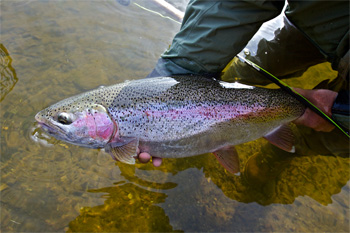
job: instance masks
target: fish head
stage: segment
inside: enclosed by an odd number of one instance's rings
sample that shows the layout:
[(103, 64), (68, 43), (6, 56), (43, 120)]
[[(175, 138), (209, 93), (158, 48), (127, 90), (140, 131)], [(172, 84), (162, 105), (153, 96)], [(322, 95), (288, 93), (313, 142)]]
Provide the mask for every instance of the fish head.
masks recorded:
[(60, 140), (73, 144), (85, 147), (94, 148), (102, 148), (113, 138), (117, 131), (117, 126), (110, 116), (107, 110), (103, 105), (89, 101), (85, 98), (70, 98), (59, 102), (37, 113), (35, 117), (36, 121), (39, 123), (40, 127), (50, 135)]

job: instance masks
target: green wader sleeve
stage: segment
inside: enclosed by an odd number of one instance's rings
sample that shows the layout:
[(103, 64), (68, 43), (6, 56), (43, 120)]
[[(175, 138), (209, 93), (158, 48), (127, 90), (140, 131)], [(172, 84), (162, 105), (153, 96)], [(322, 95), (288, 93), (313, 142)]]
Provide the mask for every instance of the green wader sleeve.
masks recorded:
[(300, 1), (288, 0), (289, 4), (285, 12), (286, 17), (311, 41), (326, 57), (328, 61), (332, 63), (333, 69), (338, 70), (337, 67), (340, 60), (346, 53), (349, 49), (349, 6), (350, 2), (347, 0), (325, 1), (325, 0)]
[[(317, 48), (293, 25), (290, 22), (284, 15), (281, 15), (276, 18), (264, 24), (254, 36), (242, 52), (240, 52), (240, 55), (262, 67), (280, 79), (286, 79), (301, 76), (309, 67), (326, 61), (325, 57), (321, 54)], [(234, 59), (231, 64), (221, 77), (224, 81), (238, 81), (245, 84), (252, 85), (266, 85), (272, 82), (271, 81), (238, 59)]]
[[(176, 35), (170, 48), (162, 54), (162, 58), (166, 60), (168, 59), (177, 65), (193, 73), (200, 74), (216, 74), (220, 73), (233, 57), (240, 52), (264, 22), (280, 14), (284, 4), (284, 1), (218, 1), (192, 0), (188, 4), (180, 31)], [(170, 67), (172, 64), (164, 64)]]

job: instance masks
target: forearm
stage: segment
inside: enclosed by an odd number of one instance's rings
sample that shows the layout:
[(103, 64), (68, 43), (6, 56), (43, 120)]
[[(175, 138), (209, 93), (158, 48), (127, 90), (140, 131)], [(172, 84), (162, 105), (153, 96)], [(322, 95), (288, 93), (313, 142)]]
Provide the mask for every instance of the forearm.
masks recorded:
[[(169, 59), (177, 65), (192, 73), (201, 74), (218, 74), (236, 54), (239, 53), (264, 22), (278, 15), (281, 11), (282, 7), (281, 2), (263, 1), (191, 1), (187, 8), (181, 29), (175, 37), (171, 46), (161, 57), (165, 59)], [(172, 70), (172, 64), (164, 64)]]

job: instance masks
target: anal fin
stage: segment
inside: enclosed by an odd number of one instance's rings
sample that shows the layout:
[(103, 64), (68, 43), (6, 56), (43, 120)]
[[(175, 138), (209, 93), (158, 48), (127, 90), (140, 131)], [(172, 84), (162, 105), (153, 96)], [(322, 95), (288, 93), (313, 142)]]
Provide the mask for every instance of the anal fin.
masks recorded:
[(120, 141), (116, 142), (108, 143), (105, 148), (105, 151), (111, 155), (114, 160), (122, 162), (128, 164), (135, 164), (135, 158), (133, 157), (137, 156), (137, 150), (139, 142), (140, 141), (136, 138), (122, 138)]
[(228, 171), (233, 174), (238, 175), (240, 174), (240, 168), (238, 154), (236, 150), (233, 146), (229, 146), (220, 149), (214, 152), (213, 153), (222, 166)]

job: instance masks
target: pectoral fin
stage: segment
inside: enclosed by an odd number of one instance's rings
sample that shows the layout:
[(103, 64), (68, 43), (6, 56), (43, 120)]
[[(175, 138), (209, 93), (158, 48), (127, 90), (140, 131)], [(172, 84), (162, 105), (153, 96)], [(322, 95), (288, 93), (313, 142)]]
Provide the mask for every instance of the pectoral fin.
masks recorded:
[(135, 164), (135, 158), (133, 157), (137, 156), (137, 150), (139, 142), (140, 141), (136, 138), (122, 138), (121, 141), (116, 142), (108, 143), (105, 148), (105, 151), (111, 155), (114, 160), (129, 164)]
[(238, 154), (236, 150), (233, 146), (228, 146), (230, 147), (225, 147), (220, 149), (217, 151), (213, 152), (213, 153), (222, 166), (228, 171), (233, 174), (238, 175), (240, 174), (240, 170)]
[(265, 140), (266, 139), (272, 144), (280, 148), (281, 149), (291, 153), (293, 153), (295, 152), (294, 141), (294, 136), (292, 131), (289, 125), (281, 125), (281, 126), (275, 129), (271, 132), (264, 136)]

